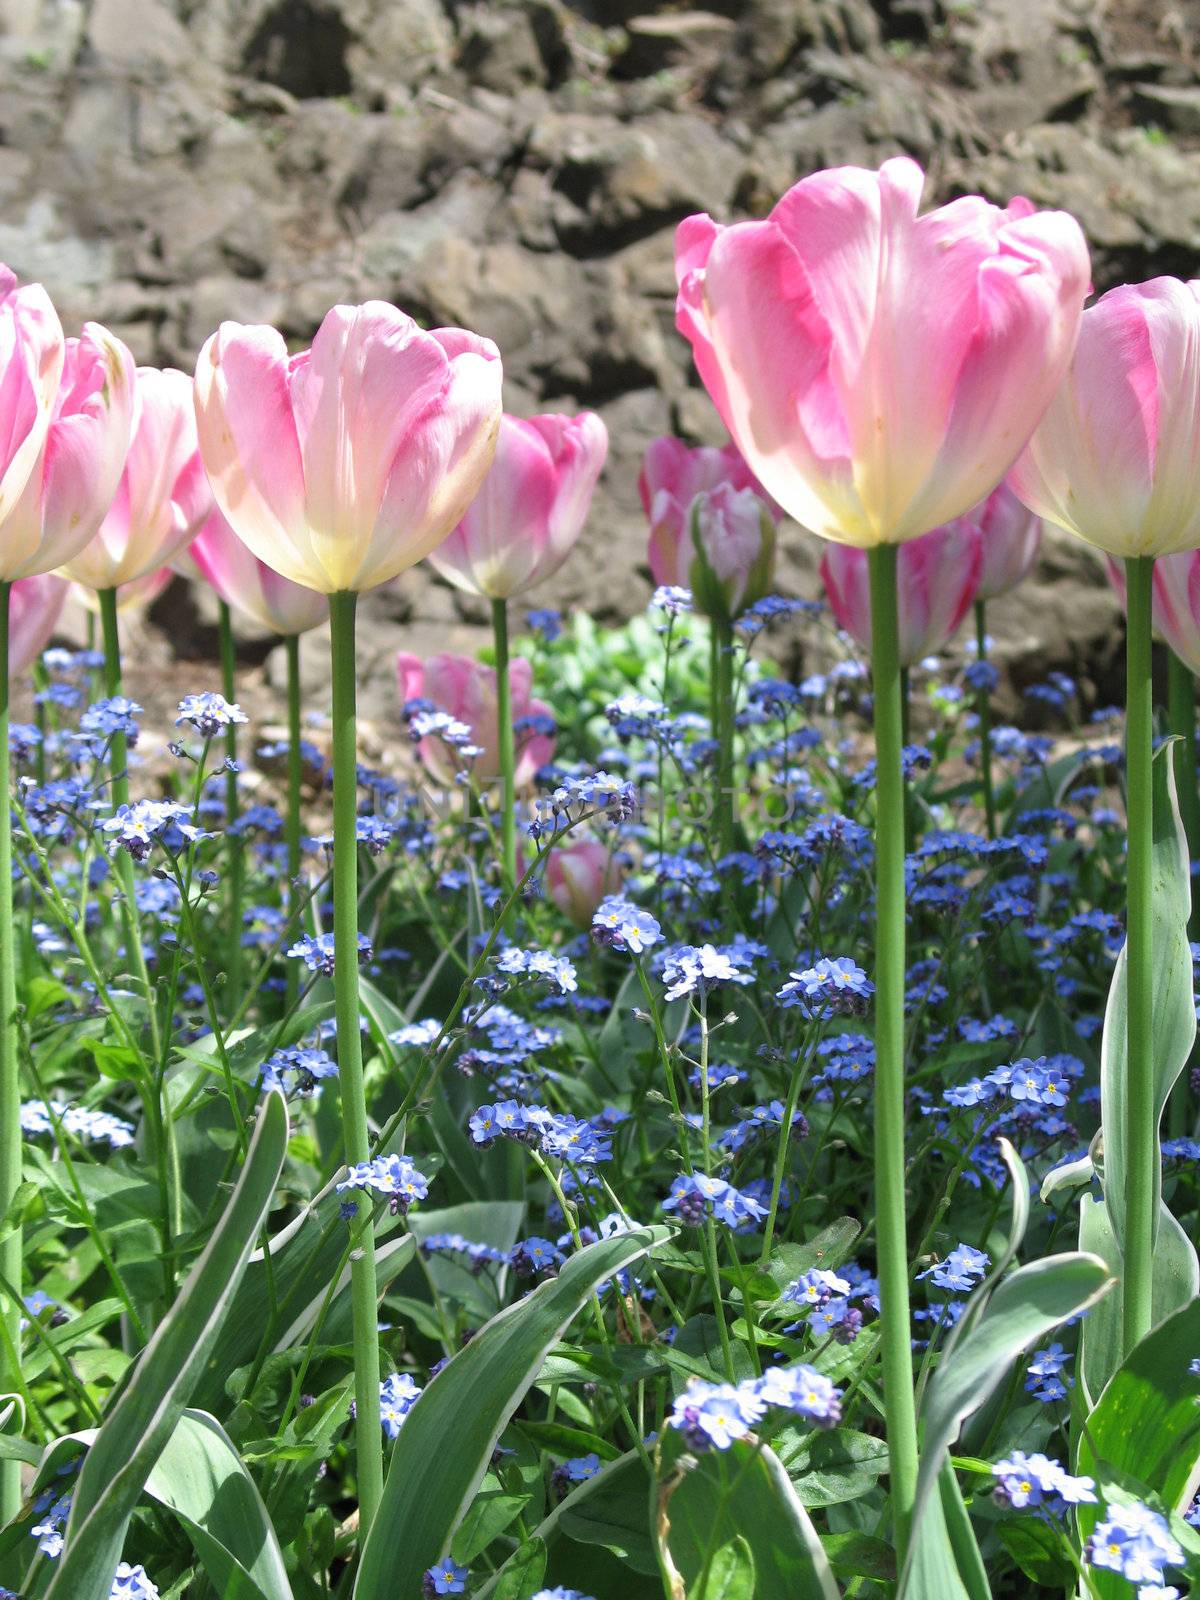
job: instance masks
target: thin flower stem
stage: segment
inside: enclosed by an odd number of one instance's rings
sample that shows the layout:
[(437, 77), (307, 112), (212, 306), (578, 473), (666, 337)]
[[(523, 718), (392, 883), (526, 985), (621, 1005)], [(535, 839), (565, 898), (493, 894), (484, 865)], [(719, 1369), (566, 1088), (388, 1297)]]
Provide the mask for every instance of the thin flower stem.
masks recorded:
[[(245, 867), (244, 845), (236, 826), (241, 815), (237, 770), (226, 770), (225, 822), (228, 871), (226, 903), (228, 908), (228, 985), (232, 1007), (236, 1008), (243, 991), (244, 956), (241, 940), (243, 922), (242, 913)], [(236, 699), (236, 661), (230, 607), (224, 600), (218, 600), (219, 641), (222, 676), (222, 692), (227, 702), (233, 704)], [(237, 726), (230, 721), (225, 736), (227, 760), (236, 768), (238, 752)]]
[[(160, 1050), (159, 1028), (154, 995), (150, 983), (143, 950), (136, 903), (135, 880), (132, 857), (119, 849), (114, 856), (114, 868), (120, 891), (121, 915), (126, 947), (126, 957), (139, 981), (147, 1008), (151, 1037), (151, 1056), (157, 1060)], [(122, 694), (122, 671), (116, 588), (97, 591), (101, 617), (105, 660), (105, 693), (110, 698)], [(125, 734), (119, 731), (112, 736), (109, 754), (112, 778), (112, 796), (114, 811), (129, 803), (128, 754)]]
[[(982, 682), (977, 692), (977, 709), (980, 747), (979, 762), (988, 838), (995, 839), (997, 831), (997, 822), (992, 761), (990, 691)], [(974, 605), (977, 651), (977, 661), (982, 664), (987, 661), (986, 601), (976, 600)]]
[(717, 717), (717, 790), (716, 803), (718, 856), (726, 855), (734, 849), (734, 664), (732, 628), (728, 618), (714, 618), (713, 625), (715, 645), (714, 666), (716, 677), (714, 700)]
[[(370, 1145), (363, 1079), (358, 970), (356, 669), (355, 646), (356, 593), (345, 591), (330, 596), (333, 709), (333, 870), (335, 962), (334, 981), (338, 1071), (346, 1161), (351, 1165), (369, 1161)], [(359, 1510), (359, 1542), (364, 1544), (383, 1493), (383, 1457), (379, 1410), (378, 1298), (373, 1220), (365, 1218), (350, 1262), (356, 1411), (355, 1430)]]
[[(301, 795), (303, 768), (301, 746), (301, 700), (299, 636), (293, 634), (286, 637), (288, 735), (287, 788), (285, 831), (287, 874), (286, 895), (289, 929), (293, 933), (298, 931), (302, 897), (299, 881), (301, 866)], [(297, 962), (289, 960), (286, 971), (286, 1009), (289, 1014), (294, 1009), (299, 993), (300, 974)]]
[(785, 1172), (792, 1125), (800, 1092), (806, 1079), (815, 1043), (815, 1034), (813, 1043), (801, 1059), (795, 1062), (789, 1085), (780, 1135), (777, 1144), (768, 1214), (764, 1229), (764, 1237), (759, 1266), (765, 1271), (769, 1262)]
[(517, 878), (515, 795), (515, 750), (512, 719), (508, 632), (507, 602), (503, 599), (492, 599), (492, 617), (496, 659), (496, 691), (497, 727), (502, 788), (501, 833), (503, 877), (505, 888), (511, 890)]
[[(9, 582), (0, 582), (0, 1216), (6, 1215), (22, 1179), (22, 1142), (20, 1124), (20, 1061), (16, 987), (11, 804), (9, 674)], [(18, 1513), (21, 1497), (19, 1462), (0, 1460), (0, 1523), (7, 1523)], [(23, 1253), (21, 1228), (15, 1226), (0, 1243), (0, 1274), (20, 1286)], [(5, 1339), (14, 1352), (19, 1352), (20, 1306), (11, 1302), (4, 1306), (2, 1320)], [(0, 1378), (0, 1388), (17, 1387), (20, 1372), (13, 1372), (11, 1382)]]
[(1153, 1008), (1152, 890), (1152, 728), (1151, 627), (1153, 556), (1126, 560), (1127, 614), (1127, 694), (1126, 749), (1128, 846), (1127, 863), (1127, 1155), (1123, 1252), (1123, 1345), (1126, 1356), (1151, 1328), (1155, 1209), (1159, 1182), (1152, 1032)]
[(902, 766), (902, 702), (897, 623), (896, 545), (880, 545), (869, 551), (876, 769), (876, 1029), (875, 1129), (874, 1142), (877, 1261), (881, 1303), (881, 1345), (895, 1545), (901, 1568), (906, 1552), (917, 1477), (917, 1445), (911, 1350), (905, 1180), (905, 1096), (904, 995), (905, 981), (905, 799)]

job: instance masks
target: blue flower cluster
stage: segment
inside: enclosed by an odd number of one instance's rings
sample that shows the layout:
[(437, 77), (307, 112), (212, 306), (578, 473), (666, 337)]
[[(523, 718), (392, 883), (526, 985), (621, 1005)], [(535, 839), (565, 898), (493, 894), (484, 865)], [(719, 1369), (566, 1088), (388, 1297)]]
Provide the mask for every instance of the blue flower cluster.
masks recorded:
[(528, 1106), (510, 1100), (481, 1106), (470, 1117), (468, 1125), (473, 1143), (485, 1147), (502, 1137), (511, 1138), (540, 1151), (543, 1155), (577, 1165), (590, 1166), (611, 1159), (612, 1147), (604, 1132), (589, 1122), (566, 1113), (555, 1113), (541, 1105)]
[(728, 1450), (736, 1440), (746, 1437), (769, 1410), (781, 1410), (802, 1418), (820, 1428), (833, 1428), (841, 1419), (841, 1393), (828, 1379), (804, 1363), (789, 1367), (770, 1367), (762, 1376), (736, 1384), (712, 1383), (693, 1378), (675, 1399), (666, 1424), (681, 1431), (690, 1448), (698, 1452)]
[(362, 1189), (389, 1200), (390, 1209), (393, 1214), (404, 1213), (414, 1204), (425, 1198), (428, 1193), (428, 1181), (408, 1158), (394, 1153), (348, 1167), (346, 1178), (335, 1185), (337, 1192)]
[(702, 1173), (679, 1174), (673, 1181), (670, 1194), (662, 1203), (662, 1210), (676, 1214), (684, 1225), (698, 1226), (711, 1217), (734, 1230), (751, 1227), (766, 1218), (767, 1208), (750, 1193), (738, 1189), (724, 1179)]

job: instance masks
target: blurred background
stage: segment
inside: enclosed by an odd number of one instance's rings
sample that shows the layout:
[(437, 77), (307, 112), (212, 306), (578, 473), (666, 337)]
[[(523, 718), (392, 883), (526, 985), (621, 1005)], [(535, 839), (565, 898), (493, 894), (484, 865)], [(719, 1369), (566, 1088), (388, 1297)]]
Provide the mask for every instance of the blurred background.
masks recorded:
[[(222, 319), (274, 322), (299, 347), (332, 303), (386, 297), (428, 324), (460, 323), (496, 339), (504, 354), (507, 410), (598, 408), (610, 428), (613, 448), (587, 533), (538, 602), (617, 621), (643, 608), (650, 594), (636, 472), (646, 443), (661, 432), (717, 443), (724, 435), (674, 327), (673, 227), (683, 215), (703, 209), (722, 219), (763, 213), (795, 179), (820, 166), (912, 154), (928, 168), (931, 200), (974, 189), (1002, 202), (1015, 192), (1077, 214), (1092, 244), (1096, 285), (1200, 270), (1200, 0), (711, 0), (710, 10), (636, 0), (574, 5), (547, 0), (0, 0), (0, 260), (50, 288), (69, 334), (90, 317), (128, 341), (139, 361), (192, 368), (199, 345)], [(1112, 697), (1123, 632), (1098, 560), (1067, 537), (1048, 539), (1035, 577), (988, 612), (1012, 685), (1064, 667), (1092, 702)], [(474, 648), (485, 639), (483, 606), (420, 569), (364, 601), (361, 639), (367, 715), (395, 719), (394, 651)], [(135, 623), (130, 692), (147, 699), (215, 686), (216, 633), (201, 596), (179, 580)], [(816, 595), (816, 540), (784, 533), (779, 587), (791, 594)], [(243, 639), (244, 664), (266, 697), (278, 670), (265, 641)], [(310, 634), (304, 672), (313, 696), (324, 692), (325, 649)]]

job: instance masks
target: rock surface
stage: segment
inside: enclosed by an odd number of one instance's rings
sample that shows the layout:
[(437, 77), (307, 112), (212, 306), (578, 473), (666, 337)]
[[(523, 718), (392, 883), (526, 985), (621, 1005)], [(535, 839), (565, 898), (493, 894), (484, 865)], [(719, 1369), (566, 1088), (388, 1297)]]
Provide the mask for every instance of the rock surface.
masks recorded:
[[(583, 605), (612, 620), (638, 609), (649, 593), (635, 474), (646, 442), (665, 429), (712, 441), (722, 435), (673, 326), (672, 230), (697, 208), (727, 217), (763, 212), (796, 177), (821, 164), (877, 161), (904, 150), (926, 163), (937, 198), (976, 188), (1000, 200), (1015, 192), (1077, 212), (1094, 246), (1096, 287), (1166, 271), (1192, 277), (1200, 243), (1200, 0), (711, 0), (711, 8), (612, 0), (0, 0), (0, 259), (48, 284), (69, 327), (94, 316), (127, 338), (140, 361), (191, 366), (200, 343), (221, 319), (274, 322), (301, 344), (333, 301), (385, 296), (430, 322), (459, 321), (497, 339), (504, 353), (510, 410), (595, 406), (611, 427), (614, 447), (585, 542), (534, 604)], [(1018, 678), (1056, 666), (1078, 671), (1107, 699), (1120, 631), (1117, 610), (1088, 551), (1055, 539), (1034, 581), (993, 619)], [(376, 662), (369, 709), (390, 709), (392, 650), (478, 643), (483, 609), (420, 571), (364, 603), (365, 656)], [(177, 598), (160, 605), (146, 630), (146, 660), (209, 652), (212, 635)], [(815, 592), (815, 551), (799, 534), (784, 541), (783, 588)], [(596, 584), (596, 540), (605, 546), (604, 584)], [(320, 649), (309, 664), (320, 693)]]

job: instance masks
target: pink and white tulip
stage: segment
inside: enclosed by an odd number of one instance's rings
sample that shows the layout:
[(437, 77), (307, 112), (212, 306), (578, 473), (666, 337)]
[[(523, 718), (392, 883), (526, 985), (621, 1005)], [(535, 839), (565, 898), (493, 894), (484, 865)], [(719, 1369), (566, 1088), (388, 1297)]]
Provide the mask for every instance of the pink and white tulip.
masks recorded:
[(0, 581), (10, 581), (30, 571), (21, 542), (9, 550), (6, 525), (19, 503), (44, 448), (63, 371), (65, 344), (61, 323), (45, 289), (39, 283), (18, 288), (16, 276), (7, 266), (0, 265)]
[(9, 677), (15, 678), (23, 674), (34, 662), (49, 643), (61, 614), (69, 586), (66, 580), (53, 574), (45, 573), (14, 581), (9, 592)]
[(337, 306), (326, 315), (310, 349), (290, 357), (282, 336), (275, 328), (224, 323), (200, 352), (196, 375), (196, 406), (201, 449), (219, 509), (255, 555), (283, 577), (325, 594), (368, 589), (390, 580), (432, 552), (462, 519), (492, 462), (501, 415), (501, 361), (494, 343), (461, 329), (422, 330), (397, 308), (376, 300), (357, 307)]
[[(1200, 550), (1175, 553), (1156, 559), (1153, 570), (1152, 621), (1154, 630), (1193, 673), (1200, 673)], [(1109, 556), (1106, 563), (1111, 580), (1124, 608), (1127, 595), (1123, 562)]]
[(546, 415), (525, 419), (503, 414), (494, 461), (463, 519), (428, 558), (435, 569), (460, 589), (493, 599), (508, 599), (530, 591), (560, 568), (582, 531), (608, 447), (607, 429), (598, 415), (586, 411), (576, 416)]
[(19, 578), (57, 568), (76, 557), (96, 534), (116, 495), (129, 448), (135, 405), (135, 365), (129, 349), (99, 324), (88, 323), (79, 338), (65, 340), (62, 376), (52, 404), (49, 426), (36, 463), (19, 498), (0, 530), (3, 570)]
[(690, 570), (695, 552), (691, 528), (691, 508), (696, 496), (726, 485), (735, 490), (751, 490), (759, 496), (776, 524), (783, 512), (770, 500), (735, 445), (690, 447), (677, 437), (665, 436), (652, 441), (643, 459), (638, 488), (650, 526), (648, 558), (653, 580), (659, 586), (690, 588)]
[[(944, 647), (964, 619), (976, 596), (983, 565), (983, 539), (977, 527), (964, 523), (946, 525), (901, 545), (897, 557), (898, 654), (901, 666), (911, 666)], [(871, 648), (871, 622), (867, 552), (848, 545), (829, 543), (819, 568), (837, 625), (852, 636), (865, 652)]]
[(958, 520), (978, 528), (983, 538), (983, 564), (976, 600), (987, 601), (998, 597), (1016, 587), (1029, 573), (1038, 555), (1042, 538), (1042, 520), (1024, 505), (1005, 480), (982, 502)]
[(222, 600), (268, 630), (284, 636), (297, 635), (317, 627), (328, 619), (328, 602), (325, 596), (282, 576), (252, 553), (219, 511), (215, 508), (187, 552), (199, 573)]
[[(495, 670), (466, 655), (438, 653), (425, 660), (405, 651), (397, 655), (397, 679), (402, 706), (413, 699), (425, 699), (470, 729), (473, 743), (481, 752), (469, 761), (460, 761), (455, 751), (434, 735), (420, 739), (417, 750), (426, 769), (441, 782), (448, 782), (464, 766), (481, 784), (493, 781), (500, 773)], [(516, 657), (508, 665), (513, 725), (528, 716), (553, 716), (547, 704), (531, 698), (532, 666), (526, 658)], [(555, 735), (538, 733), (522, 739), (519, 730), (514, 780), (517, 788), (529, 783), (538, 769), (551, 760), (556, 742)]]
[(698, 494), (692, 502), (689, 515), (692, 555), (684, 586), (690, 590), (699, 612), (732, 620), (770, 591), (774, 563), (775, 523), (763, 499), (751, 488), (736, 489), (728, 483)]
[(918, 217), (924, 178), (915, 161), (897, 157), (875, 172), (848, 166), (818, 173), (794, 185), (764, 221), (720, 227), (704, 214), (686, 219), (676, 232), (677, 324), (691, 343), (699, 373), (741, 452), (766, 489), (798, 522), (829, 539), (864, 548), (914, 539), (978, 504), (1004, 476), (1049, 404), (1071, 358), (1089, 278), (1088, 252), (1078, 224), (1064, 212), (1038, 213), (1023, 199), (1001, 208), (972, 195)]
[(545, 867), (544, 884), (546, 896), (581, 930), (590, 926), (594, 912), (604, 898), (620, 890), (623, 874), (610, 848), (599, 840), (577, 839), (553, 846)]
[(176, 369), (137, 368), (133, 432), (115, 496), (95, 535), (80, 552), (62, 566), (66, 576), (96, 591), (120, 588), (147, 576), (166, 565), (189, 545), (212, 509), (212, 497), (198, 451), (191, 378)]
[(1009, 478), (1013, 489), (1034, 512), (1116, 557), (1156, 557), (1200, 547), (1200, 283), (1163, 277), (1110, 290), (1084, 312), (1078, 343), (1065, 380)]

